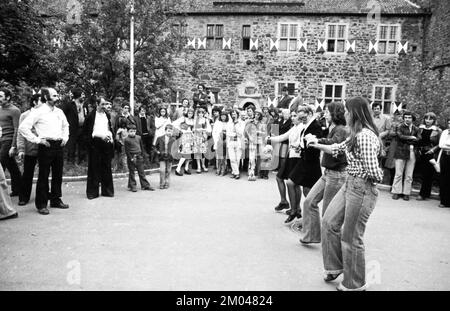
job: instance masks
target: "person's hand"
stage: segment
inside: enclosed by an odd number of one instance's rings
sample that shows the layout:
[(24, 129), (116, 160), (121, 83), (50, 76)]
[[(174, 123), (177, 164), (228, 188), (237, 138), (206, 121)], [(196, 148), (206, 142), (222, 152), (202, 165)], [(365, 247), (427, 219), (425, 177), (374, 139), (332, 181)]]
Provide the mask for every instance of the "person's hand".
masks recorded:
[(16, 149), (15, 147), (11, 147), (9, 150), (8, 155), (9, 153), (9, 157), (14, 157), (15, 153), (16, 153)]
[(61, 145), (63, 148), (66, 144), (68, 142), (63, 140), (61, 143)]
[(38, 144), (45, 145), (43, 146), (50, 147), (50, 143), (44, 138), (41, 138)]
[(18, 155), (19, 160), (22, 161), (23, 161), (25, 155), (24, 152), (19, 152)]

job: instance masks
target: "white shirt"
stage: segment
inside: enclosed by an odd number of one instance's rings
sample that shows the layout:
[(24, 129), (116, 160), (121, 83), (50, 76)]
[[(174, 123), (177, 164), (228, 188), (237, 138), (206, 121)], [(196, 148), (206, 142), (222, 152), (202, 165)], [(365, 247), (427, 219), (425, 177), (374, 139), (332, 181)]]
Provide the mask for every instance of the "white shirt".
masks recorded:
[(289, 158), (299, 158), (300, 156), (300, 152), (296, 150), (299, 146), (300, 142), (300, 135), (304, 127), (304, 123), (301, 123), (293, 127), (287, 132), (286, 133), (279, 136), (273, 137), (271, 137), (271, 142), (275, 143), (279, 143), (284, 141), (287, 140), (289, 141)]
[[(29, 141), (38, 144), (42, 138), (53, 140), (62, 140), (65, 144), (68, 140), (69, 136), (69, 125), (65, 115), (62, 110), (56, 107), (51, 107), (47, 104), (43, 104), (38, 108), (28, 114), (28, 115), (19, 126), (19, 133)], [(32, 128), (34, 128), (37, 134), (37, 136), (32, 132)]]
[(93, 130), (92, 137), (96, 137), (103, 138), (108, 136), (112, 137), (112, 133), (109, 131), (108, 126), (108, 120), (106, 114), (106, 113), (97, 111), (96, 113)]
[(171, 122), (170, 118), (160, 117), (156, 117), (155, 120), (155, 126), (156, 130), (155, 135), (155, 142), (157, 138), (162, 136), (165, 135), (165, 129), (166, 125), (171, 124)]

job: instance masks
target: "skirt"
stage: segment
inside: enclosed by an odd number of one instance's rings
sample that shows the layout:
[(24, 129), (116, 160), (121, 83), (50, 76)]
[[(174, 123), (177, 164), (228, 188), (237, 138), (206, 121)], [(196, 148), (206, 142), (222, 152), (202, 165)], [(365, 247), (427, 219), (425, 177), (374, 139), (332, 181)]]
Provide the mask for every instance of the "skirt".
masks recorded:
[(311, 161), (307, 162), (302, 158), (300, 158), (296, 165), (291, 171), (289, 178), (297, 185), (304, 186), (302, 187), (312, 188), (317, 181), (322, 175), (322, 173), (319, 159), (313, 162)]
[(286, 158), (284, 162), (284, 163), (281, 164), (278, 170), (277, 177), (278, 178), (284, 180), (286, 180), (290, 178), (291, 173), (295, 168), (300, 161), (302, 159), (298, 158)]

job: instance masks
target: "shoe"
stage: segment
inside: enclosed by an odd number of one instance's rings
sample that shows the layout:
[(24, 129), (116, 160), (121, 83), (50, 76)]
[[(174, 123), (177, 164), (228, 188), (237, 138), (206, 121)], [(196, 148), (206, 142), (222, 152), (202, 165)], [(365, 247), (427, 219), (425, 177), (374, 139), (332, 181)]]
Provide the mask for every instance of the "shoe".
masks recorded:
[(150, 191), (154, 191), (156, 190), (152, 187), (150, 186), (145, 188), (141, 189), (143, 190)]
[(362, 287), (364, 288), (356, 289), (349, 289), (344, 286), (343, 287), (342, 281), (336, 288), (337, 291), (366, 291), (366, 286)]
[(268, 180), (270, 178), (267, 176), (262, 177), (266, 180)]
[(404, 201), (409, 201), (409, 195), (404, 195), (403, 198)]
[(137, 189), (135, 188), (131, 188), (130, 191), (133, 192), (137, 192)]
[(158, 187), (162, 190), (166, 188), (165, 187), (164, 185), (160, 185), (160, 187)]
[(19, 193), (17, 192), (11, 192), (10, 194), (10, 198), (11, 197), (19, 196)]
[(177, 171), (179, 170), (175, 169), (175, 174), (178, 176), (183, 176), (183, 174)]
[(275, 211), (282, 211), (284, 209), (289, 209), (289, 203), (279, 203), (278, 206), (275, 207)]
[(342, 273), (341, 271), (340, 273), (334, 274), (327, 274), (324, 276), (324, 280), (325, 282), (329, 282), (333, 281), (339, 277)]
[(188, 175), (191, 175), (191, 172), (188, 170), (184, 169), (184, 173)]
[(98, 198), (98, 194), (97, 196), (93, 195), (89, 195), (86, 197), (90, 200)]
[(427, 199), (419, 195), (416, 199), (418, 201), (424, 201)]
[(20, 200), (19, 201), (18, 205), (21, 206), (28, 205), (26, 204), (30, 201)]
[(235, 175), (235, 179), (240, 179), (240, 175)]
[(447, 206), (443, 204), (439, 204), (439, 206), (437, 207), (444, 208), (449, 208), (450, 206)]
[(18, 214), (17, 212), (13, 214), (4, 218), (1, 218), (0, 220), (5, 220), (9, 219), (18, 218)]
[(57, 203), (52, 203), (51, 202), (50, 207), (55, 208), (64, 209), (68, 209), (69, 207), (69, 205), (67, 204), (65, 204), (61, 201)]
[(165, 189), (169, 189), (169, 185), (165, 185), (164, 188)]
[(393, 194), (392, 199), (394, 200), (398, 200), (399, 199), (399, 195), (397, 194)]
[(237, 175), (231, 174), (230, 178), (234, 179), (236, 176)]
[(208, 169), (207, 168), (203, 168), (204, 173), (205, 172), (208, 172)]
[(201, 174), (202, 171), (200, 170), (195, 171), (198, 173), (196, 174)]
[(291, 215), (292, 210), (290, 209), (289, 209), (284, 213), (287, 215)]
[(284, 224), (285, 223), (287, 224), (292, 222), (297, 216), (295, 215), (289, 215), (289, 217), (285, 220)]
[(38, 213), (42, 215), (47, 215), (49, 214), (49, 210), (46, 208), (40, 208), (42, 209), (38, 209)]
[(299, 239), (301, 240), (299, 240), (301, 244), (306, 245), (313, 244), (317, 244), (322, 242), (316, 242), (306, 241), (301, 238)]

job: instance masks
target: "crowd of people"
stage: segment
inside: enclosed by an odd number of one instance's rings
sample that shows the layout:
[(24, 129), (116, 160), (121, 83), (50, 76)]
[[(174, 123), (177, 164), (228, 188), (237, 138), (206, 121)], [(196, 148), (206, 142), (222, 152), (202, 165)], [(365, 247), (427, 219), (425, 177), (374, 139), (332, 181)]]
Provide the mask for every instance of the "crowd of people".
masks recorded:
[[(88, 165), (86, 196), (91, 200), (101, 196), (114, 197), (114, 184), (112, 174), (112, 162), (129, 169), (128, 190), (137, 192), (136, 170), (142, 190), (155, 191), (147, 180), (144, 170), (144, 160), (159, 162), (161, 190), (170, 188), (172, 166), (176, 164), (175, 172), (176, 176), (191, 175), (191, 169), (201, 174), (213, 169), (218, 176), (229, 175), (233, 179), (240, 179), (245, 172), (248, 180), (269, 179), (269, 171), (276, 171), (276, 182), (281, 199), (275, 209), (278, 213), (286, 210), (288, 224), (302, 218), (302, 244), (322, 243), (325, 282), (333, 281), (343, 272), (343, 282), (338, 286), (339, 290), (362, 290), (366, 288), (363, 237), (366, 223), (376, 204), (378, 193), (376, 185), (383, 181), (384, 170), (390, 173), (393, 200), (410, 198), (413, 174), (417, 161), (422, 172), (422, 183), (418, 201), (430, 198), (434, 174), (440, 174), (440, 207), (450, 207), (450, 118), (444, 131), (436, 125), (436, 115), (430, 112), (425, 114), (421, 126), (414, 125), (415, 115), (408, 111), (396, 111), (392, 120), (381, 113), (381, 104), (371, 104), (362, 97), (349, 98), (344, 104), (331, 102), (319, 114), (314, 107), (288, 95), (286, 88), (276, 107), (257, 107), (251, 104), (244, 107), (221, 107), (214, 104), (204, 85), (200, 84), (192, 100), (184, 98), (180, 107), (173, 111), (167, 106), (160, 106), (155, 116), (150, 115), (145, 106), (139, 107), (137, 115), (133, 116), (128, 105), (123, 106), (120, 113), (112, 117), (110, 103), (102, 97), (97, 98), (96, 105), (87, 108), (83, 103), (84, 93), (78, 89), (72, 90), (72, 101), (59, 106), (59, 95), (54, 88), (43, 88), (32, 97), (29, 109), (22, 113), (11, 101), (12, 94), (6, 89), (0, 89), (1, 168), (0, 173), (0, 219), (14, 218), (18, 215), (11, 202), (11, 196), (19, 196), (19, 205), (27, 205), (30, 199), (35, 165), (40, 163), (36, 188), (35, 205), (41, 215), (49, 214), (48, 207), (65, 209), (70, 207), (63, 202), (61, 189), (65, 148), (68, 162), (75, 162), (77, 150), (79, 162), (87, 158)], [(11, 193), (9, 194), (4, 172), (7, 168), (11, 177)], [(22, 174), (15, 159), (16, 154), (24, 162)], [(320, 217), (319, 204), (322, 200), (322, 212)], [(50, 170), (52, 175), (50, 188), (49, 183)], [(302, 193), (305, 199), (301, 207)]]

